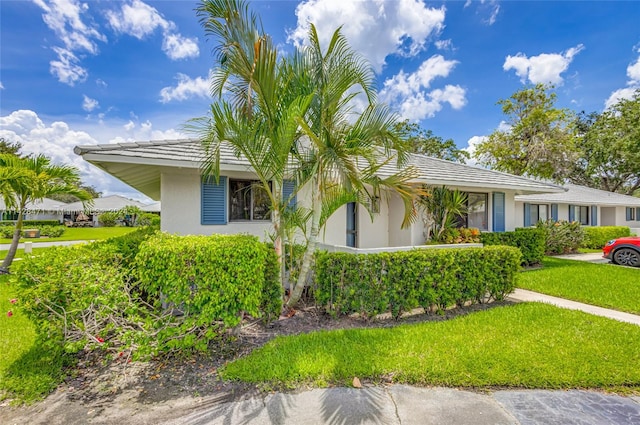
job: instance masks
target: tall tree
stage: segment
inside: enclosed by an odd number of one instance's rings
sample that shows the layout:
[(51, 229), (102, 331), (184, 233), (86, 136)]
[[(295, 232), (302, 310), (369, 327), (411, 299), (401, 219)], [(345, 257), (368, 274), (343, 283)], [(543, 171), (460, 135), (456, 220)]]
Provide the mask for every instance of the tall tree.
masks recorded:
[(89, 194), (82, 190), (78, 189), (79, 173), (75, 167), (50, 164), (50, 159), (43, 155), (20, 157), (10, 154), (0, 154), (0, 169), (5, 169), (4, 173), (11, 174), (10, 178), (5, 178), (4, 183), (0, 183), (5, 203), (9, 208), (13, 208), (18, 214), (14, 232), (10, 248), (0, 268), (0, 273), (6, 273), (15, 256), (22, 230), (24, 211), (28, 203), (41, 200), (54, 194), (65, 193), (74, 195), (83, 201), (91, 199)]
[[(69, 194), (53, 194), (48, 197), (61, 202), (70, 203), (82, 200), (73, 195)], [(81, 190), (83, 190), (88, 193), (91, 197), (93, 199), (101, 197), (102, 193), (93, 186), (85, 184), (79, 184), (78, 187)]]
[(206, 154), (202, 168), (204, 177), (218, 178), (221, 144), (227, 142), (238, 156), (244, 156), (251, 165), (270, 201), (275, 237), (275, 247), (281, 266), (281, 279), (284, 279), (283, 266), (283, 240), (285, 228), (283, 212), (290, 199), (283, 199), (283, 183), (286, 178), (291, 178), (291, 155), (298, 137), (297, 119), (305, 113), (311, 99), (310, 95), (301, 94), (298, 87), (291, 84), (290, 68), (286, 62), (286, 58), (280, 57), (270, 37), (265, 33), (258, 16), (250, 11), (246, 2), (242, 0), (203, 0), (197, 8), (197, 13), (207, 34), (217, 42), (214, 52), (215, 67), (211, 87), (211, 91), (216, 101), (211, 105), (210, 115), (192, 120), (186, 127), (187, 131), (194, 133), (201, 139)]
[(396, 130), (402, 132), (407, 139), (408, 143), (408, 147), (412, 152), (436, 158), (447, 160), (464, 164), (470, 157), (469, 153), (465, 150), (458, 148), (453, 139), (449, 139), (445, 140), (441, 137), (435, 136), (431, 130), (426, 130), (420, 127), (417, 123), (413, 123), (408, 120), (404, 120), (396, 125)]
[[(403, 168), (407, 157), (406, 142), (398, 131), (398, 118), (384, 105), (376, 104), (375, 78), (370, 64), (360, 55), (351, 48), (339, 29), (335, 31), (326, 49), (322, 49), (315, 26), (310, 24), (309, 41), (293, 63), (302, 68), (292, 74), (297, 77), (296, 84), (305, 88), (314, 95), (308, 113), (299, 122), (306, 138), (297, 151), (299, 179), (307, 185), (311, 193), (311, 220), (310, 231), (298, 280), (292, 290), (287, 305), (292, 308), (298, 301), (306, 284), (321, 227), (336, 209), (348, 202), (359, 202), (368, 208), (366, 200), (381, 193), (381, 188), (387, 188), (399, 194), (405, 205), (405, 226), (415, 218), (414, 198), (416, 193), (409, 181), (415, 177), (413, 168)], [(369, 103), (362, 114), (354, 114), (352, 99), (359, 94), (364, 94)], [(393, 161), (403, 170), (384, 178), (377, 176), (380, 168)]]
[(632, 195), (640, 189), (640, 90), (637, 90), (631, 99), (623, 99), (602, 113), (580, 114), (576, 119), (576, 138), (580, 151), (580, 159), (576, 161), (574, 171), (569, 176), (569, 180), (574, 183), (613, 192)]
[(509, 98), (498, 101), (506, 117), (506, 129), (497, 129), (485, 140), (476, 146), (475, 156), (479, 164), (498, 170), (514, 174), (563, 181), (571, 172), (578, 155), (574, 141), (572, 127), (572, 114), (569, 110), (555, 108), (556, 96), (552, 86), (540, 84), (517, 91)]
[(0, 154), (8, 154), (19, 155), (19, 152), (22, 147), (21, 143), (17, 142), (11, 142), (2, 137), (0, 137)]

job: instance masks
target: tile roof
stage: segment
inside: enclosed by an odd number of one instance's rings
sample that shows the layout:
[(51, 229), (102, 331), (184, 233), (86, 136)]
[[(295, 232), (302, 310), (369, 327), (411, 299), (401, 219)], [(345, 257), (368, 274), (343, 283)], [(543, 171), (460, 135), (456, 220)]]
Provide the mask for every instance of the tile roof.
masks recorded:
[[(417, 154), (411, 154), (409, 164), (415, 167), (418, 173), (416, 181), (434, 185), (441, 185), (501, 189), (512, 189), (519, 193), (546, 192), (558, 192), (563, 191), (562, 187), (548, 183), (482, 168), (429, 157)], [(204, 155), (199, 141), (190, 139), (177, 140), (150, 141), (101, 145), (88, 145), (75, 147), (74, 152), (85, 157), (89, 161), (108, 171), (108, 167), (100, 166), (110, 162), (116, 163), (125, 162), (171, 166), (184, 166), (199, 167)], [(224, 165), (250, 167), (249, 162), (243, 157), (237, 157), (229, 145), (223, 144), (220, 159), (221, 169)], [(398, 170), (393, 162), (382, 167), (380, 171), (380, 176), (391, 175)]]
[(563, 186), (568, 190), (564, 193), (553, 193), (529, 195), (519, 195), (515, 197), (515, 201), (524, 202), (561, 203), (584, 205), (589, 205), (632, 206), (640, 206), (640, 198), (611, 192), (586, 187), (577, 185), (567, 184)]
[[(118, 195), (109, 195), (111, 196), (102, 197), (93, 199), (93, 206), (87, 208), (88, 210), (101, 212), (108, 211), (117, 211), (126, 206), (136, 206), (142, 208), (146, 204)], [(84, 211), (85, 209), (81, 201), (68, 204), (64, 206), (64, 211)]]

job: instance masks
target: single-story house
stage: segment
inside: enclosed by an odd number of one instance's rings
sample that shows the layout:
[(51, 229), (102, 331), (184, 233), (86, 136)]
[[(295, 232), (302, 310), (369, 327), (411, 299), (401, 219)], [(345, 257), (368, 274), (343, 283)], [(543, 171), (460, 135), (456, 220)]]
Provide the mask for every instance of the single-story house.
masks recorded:
[(83, 204), (81, 201), (70, 203), (65, 206), (65, 218), (74, 221), (77, 215), (81, 213), (85, 213), (89, 215), (94, 227), (99, 227), (99, 215), (105, 212), (117, 212), (127, 206), (134, 206), (141, 208), (145, 206), (144, 203), (118, 195), (110, 195), (108, 196), (93, 199), (93, 205), (87, 208)]
[(161, 212), (161, 203), (162, 202), (158, 201), (145, 205), (140, 209), (144, 212), (155, 213), (160, 214)]
[(525, 195), (519, 195), (515, 196), (516, 216), (516, 225), (525, 227), (535, 225), (538, 221), (547, 219), (577, 221), (586, 226), (629, 226), (632, 232), (640, 234), (640, 198), (571, 184), (566, 184), (566, 193), (545, 193)]
[[(63, 221), (63, 214), (68, 204), (48, 198), (43, 198), (42, 200), (34, 202), (27, 203), (23, 218), (25, 220), (56, 220), (61, 224)], [(0, 220), (5, 221), (17, 220), (17, 212), (5, 206), (4, 200), (0, 196)]]
[[(219, 182), (203, 181), (200, 168), (204, 153), (199, 141), (187, 139), (79, 146), (74, 149), (75, 153), (153, 199), (162, 201), (162, 231), (181, 234), (246, 233), (265, 238), (272, 228), (266, 199), (252, 183), (256, 178), (247, 160), (234, 154), (230, 147), (223, 145), (221, 150)], [(487, 231), (499, 231), (512, 230), (519, 225), (516, 221), (515, 196), (528, 194), (564, 192), (563, 188), (552, 184), (490, 170), (419, 155), (411, 155), (410, 162), (420, 173), (414, 183), (457, 188), (468, 193), (469, 213), (465, 218), (465, 225)], [(420, 219), (405, 230), (401, 228), (404, 207), (400, 197), (392, 193), (385, 193), (376, 202), (376, 212), (372, 221), (366, 209), (350, 204), (339, 209), (328, 221), (320, 235), (322, 243), (369, 248), (422, 245), (425, 241), (424, 224)], [(304, 206), (309, 206), (309, 192), (303, 188), (298, 192), (296, 202)], [(381, 176), (395, 172), (395, 166), (387, 165), (380, 170)], [(285, 182), (284, 192), (292, 193), (293, 182)]]

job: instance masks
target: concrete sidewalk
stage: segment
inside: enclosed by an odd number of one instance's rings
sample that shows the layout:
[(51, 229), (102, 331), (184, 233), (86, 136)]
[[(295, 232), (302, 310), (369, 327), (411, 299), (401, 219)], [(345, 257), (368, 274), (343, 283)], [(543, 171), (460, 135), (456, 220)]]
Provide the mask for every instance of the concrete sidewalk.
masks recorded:
[(131, 424), (213, 425), (218, 424), (267, 424), (324, 425), (376, 424), (491, 425), (546, 425), (551, 424), (574, 425), (621, 425), (640, 424), (640, 399), (590, 391), (507, 390), (483, 393), (446, 388), (420, 388), (403, 385), (391, 385), (359, 389), (349, 388), (316, 389), (294, 393), (278, 393), (236, 397), (232, 394), (221, 393), (202, 397), (182, 397), (157, 403), (139, 404), (135, 391), (118, 394), (113, 401), (99, 400), (89, 402), (70, 400), (58, 392), (42, 403), (26, 408), (3, 407), (0, 411), (0, 423), (7, 424)]
[(631, 323), (636, 325), (640, 325), (640, 316), (595, 306), (552, 296), (522, 289), (516, 288), (514, 292), (507, 297), (508, 300), (519, 302), (541, 302), (554, 305), (563, 308), (582, 311), (591, 314), (605, 317), (623, 322)]

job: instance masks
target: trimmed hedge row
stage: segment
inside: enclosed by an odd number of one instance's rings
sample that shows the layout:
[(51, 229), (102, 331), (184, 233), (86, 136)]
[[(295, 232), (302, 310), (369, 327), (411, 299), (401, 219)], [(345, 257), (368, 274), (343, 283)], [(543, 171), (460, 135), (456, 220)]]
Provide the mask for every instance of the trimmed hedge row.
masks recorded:
[(369, 318), (389, 311), (396, 319), (404, 312), (422, 306), (427, 312), (436, 307), (441, 310), (454, 305), (461, 306), (468, 302), (484, 302), (488, 299), (501, 299), (515, 288), (516, 276), (521, 264), (521, 253), (516, 247), (493, 246), (482, 248), (447, 249), (425, 249), (399, 252), (368, 254), (330, 253), (322, 250), (316, 254), (315, 296), (318, 303), (326, 307), (328, 312), (335, 315), (358, 313)]
[(597, 249), (603, 248), (608, 241), (616, 238), (630, 236), (630, 228), (625, 226), (603, 226), (601, 227), (583, 227), (584, 235), (585, 236), (581, 246), (584, 248)]
[[(59, 220), (23, 220), (23, 228), (33, 227), (40, 226), (60, 226), (61, 224)], [(6, 225), (9, 226), (15, 226), (16, 220), (12, 221), (8, 220), (3, 220), (5, 221), (0, 221), (0, 226)]]
[[(40, 229), (40, 236), (47, 237), (60, 237), (66, 230), (65, 226), (55, 225), (57, 226), (42, 225), (33, 226), (23, 227), (22, 231), (29, 229)], [(4, 225), (0, 225), (0, 238), (11, 239), (15, 231), (15, 227), (13, 225), (9, 226)]]
[(485, 245), (502, 245), (511, 246), (519, 248), (522, 254), (522, 266), (531, 266), (541, 263), (545, 254), (546, 238), (544, 230), (536, 228), (518, 228), (513, 231), (507, 232), (481, 233), (481, 242)]

